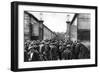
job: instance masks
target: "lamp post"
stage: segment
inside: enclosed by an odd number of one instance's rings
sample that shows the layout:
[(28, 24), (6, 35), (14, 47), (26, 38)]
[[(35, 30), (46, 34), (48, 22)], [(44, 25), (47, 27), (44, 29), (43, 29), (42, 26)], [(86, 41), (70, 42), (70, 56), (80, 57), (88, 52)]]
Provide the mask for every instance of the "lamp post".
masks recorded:
[(70, 15), (67, 15), (67, 22), (66, 20), (67, 25), (66, 36), (68, 36), (68, 40), (70, 40), (71, 35), (70, 31), (71, 33), (71, 29), (70, 20)]
[(40, 17), (39, 24), (39, 39), (42, 40), (43, 40), (43, 21), (44, 23), (43, 18), (43, 13), (40, 13)]

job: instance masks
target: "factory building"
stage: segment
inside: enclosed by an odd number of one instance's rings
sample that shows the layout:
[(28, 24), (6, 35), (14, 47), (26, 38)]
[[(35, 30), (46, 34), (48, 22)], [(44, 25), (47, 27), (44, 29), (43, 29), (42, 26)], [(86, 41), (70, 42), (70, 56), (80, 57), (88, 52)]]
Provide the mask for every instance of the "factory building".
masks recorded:
[(87, 48), (90, 48), (90, 16), (91, 18), (90, 14), (84, 13), (77, 13), (79, 14), (75, 14), (71, 22), (67, 23), (67, 34), (69, 37), (68, 38), (72, 41), (79, 41), (84, 44)]
[(30, 13), (29, 13), (26, 11), (24, 11), (24, 39), (27, 40), (41, 40), (52, 39), (56, 37), (56, 34), (52, 31), (45, 25), (44, 25), (42, 20), (38, 20), (35, 16)]
[[(78, 32), (78, 39), (85, 41), (86, 40), (90, 41), (90, 14), (81, 13), (79, 14), (78, 14), (77, 18)], [(84, 39), (84, 37), (85, 37), (85, 38)]]
[(43, 40), (50, 39), (48, 40), (53, 39), (56, 37), (56, 34), (49, 29), (49, 28), (44, 25), (44, 30), (43, 28), (44, 34)]
[(91, 17), (90, 19), (91, 15), (89, 14), (83, 13), (79, 13), (81, 14), (78, 14), (77, 18), (77, 22), (78, 28), (77, 26), (78, 30), (77, 28), (78, 32), (77, 31), (78, 35), (76, 36), (78, 36), (78, 40), (80, 40), (89, 50), (90, 48), (90, 37), (91, 39), (90, 34), (90, 26), (91, 22), (90, 24)]

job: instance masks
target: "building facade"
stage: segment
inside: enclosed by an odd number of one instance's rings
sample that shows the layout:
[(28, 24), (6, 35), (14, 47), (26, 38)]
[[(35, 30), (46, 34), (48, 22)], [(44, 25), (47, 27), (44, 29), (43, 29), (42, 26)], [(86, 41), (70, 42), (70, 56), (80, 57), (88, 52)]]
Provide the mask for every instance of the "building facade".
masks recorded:
[(70, 38), (71, 41), (79, 41), (85, 45), (86, 47), (90, 49), (90, 26), (91, 22), (90, 24), (91, 17), (90, 19), (91, 15), (90, 14), (84, 13), (77, 13), (79, 14), (75, 14), (72, 20), (68, 25), (67, 23), (67, 35), (70, 36), (66, 39)]
[[(80, 15), (79, 13), (77, 17), (78, 21), (77, 19), (78, 29), (78, 39), (85, 41), (86, 40), (90, 41), (90, 14), (88, 14), (80, 13)], [(84, 39), (84, 37), (85, 37), (85, 38)]]
[(77, 28), (78, 32), (77, 31), (78, 35), (76, 36), (78, 36), (78, 40), (80, 40), (89, 50), (90, 48), (90, 37), (91, 39), (90, 34), (90, 26), (91, 22), (90, 24), (91, 18), (90, 19), (91, 15), (89, 14), (83, 13), (79, 13), (81, 14), (78, 14), (77, 18), (77, 22), (78, 28), (77, 26), (78, 30)]

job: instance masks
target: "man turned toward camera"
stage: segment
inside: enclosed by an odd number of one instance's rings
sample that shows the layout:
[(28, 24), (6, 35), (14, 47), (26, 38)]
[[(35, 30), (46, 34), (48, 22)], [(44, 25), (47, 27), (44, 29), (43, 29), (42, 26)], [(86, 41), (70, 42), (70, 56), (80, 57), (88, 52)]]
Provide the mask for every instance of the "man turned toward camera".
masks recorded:
[(66, 60), (71, 59), (72, 55), (72, 52), (70, 50), (70, 44), (67, 45), (67, 47), (65, 43), (64, 46), (65, 47), (62, 54), (62, 59)]
[(57, 48), (55, 43), (51, 43), (50, 45), (51, 51), (50, 50), (51, 54), (52, 55), (50, 55), (52, 60), (57, 60), (58, 58), (58, 48)]
[(30, 45), (32, 45), (30, 49), (30, 53), (29, 51), (30, 55), (30, 61), (39, 61), (40, 60), (39, 55), (39, 47), (37, 43), (35, 42), (34, 42)]
[(41, 51), (44, 57), (44, 60), (50, 60), (50, 51), (49, 42), (45, 42), (44, 46), (43, 46)]
[(39, 47), (39, 51), (40, 55), (39, 53), (40, 59), (40, 61), (44, 61), (45, 59), (45, 52), (44, 54), (45, 50), (44, 45), (45, 47), (44, 43), (46, 42), (42, 41), (41, 40)]

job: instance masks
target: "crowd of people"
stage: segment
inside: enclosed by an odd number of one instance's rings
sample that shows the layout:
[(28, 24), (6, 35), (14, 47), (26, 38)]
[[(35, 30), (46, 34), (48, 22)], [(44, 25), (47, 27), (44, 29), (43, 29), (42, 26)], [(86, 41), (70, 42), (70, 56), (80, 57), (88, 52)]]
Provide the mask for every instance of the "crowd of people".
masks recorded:
[(89, 59), (90, 57), (90, 50), (81, 43), (76, 41), (74, 42), (67, 40), (68, 41), (60, 40), (41, 40), (43, 41), (37, 40), (30, 40), (32, 41), (28, 40), (25, 40), (24, 47), (24, 60), (25, 62), (36, 61), (42, 61), (57, 60), (64, 60), (79, 59)]

